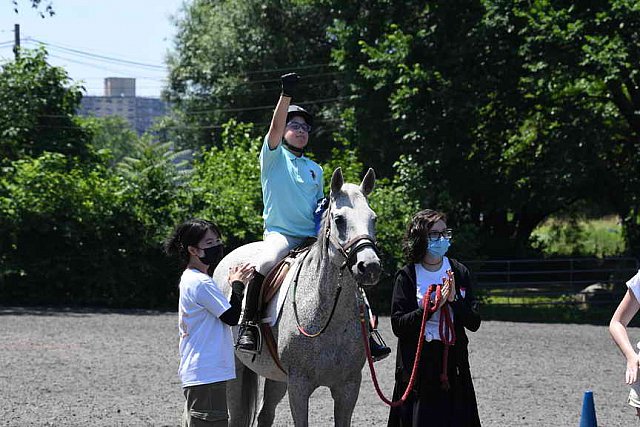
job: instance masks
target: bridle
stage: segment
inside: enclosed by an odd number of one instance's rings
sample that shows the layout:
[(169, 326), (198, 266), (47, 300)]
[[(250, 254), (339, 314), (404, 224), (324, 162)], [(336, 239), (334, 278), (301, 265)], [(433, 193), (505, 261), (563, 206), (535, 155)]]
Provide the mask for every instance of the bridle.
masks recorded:
[[(372, 248), (379, 257), (379, 252), (375, 241), (368, 234), (361, 234), (351, 239), (343, 245), (338, 240), (331, 232), (331, 222), (332, 216), (330, 204), (327, 214), (325, 233), (325, 246), (331, 245), (344, 257), (344, 261), (340, 267), (340, 271), (339, 275), (341, 279), (345, 267), (352, 267), (355, 261), (355, 255), (361, 250), (368, 247)], [(300, 324), (297, 310), (296, 297), (295, 298), (299, 276), (306, 257), (310, 251), (307, 251), (298, 268), (293, 285), (293, 307), (294, 315), (299, 332), (305, 336), (310, 338), (314, 338), (322, 334), (327, 328), (333, 317), (342, 288), (341, 280), (337, 280), (337, 288), (331, 312), (327, 321), (323, 327), (317, 333), (308, 333)]]
[[(343, 263), (340, 267), (341, 273), (347, 267), (352, 267), (355, 262), (355, 255), (362, 249), (369, 247), (373, 249), (377, 256), (379, 256), (379, 251), (376, 242), (367, 234), (358, 235), (348, 241), (343, 246), (331, 232), (331, 221), (327, 220), (325, 230), (325, 239), (326, 243), (330, 243), (345, 259)], [(329, 207), (327, 213), (328, 219), (332, 219), (331, 207)]]

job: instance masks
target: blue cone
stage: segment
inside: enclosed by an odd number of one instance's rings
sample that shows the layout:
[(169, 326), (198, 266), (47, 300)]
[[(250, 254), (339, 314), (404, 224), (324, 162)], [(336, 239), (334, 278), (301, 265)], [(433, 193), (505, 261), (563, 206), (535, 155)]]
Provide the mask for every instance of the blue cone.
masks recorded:
[(597, 427), (597, 422), (595, 409), (593, 395), (593, 391), (589, 390), (584, 393), (584, 395), (580, 423), (579, 427)]

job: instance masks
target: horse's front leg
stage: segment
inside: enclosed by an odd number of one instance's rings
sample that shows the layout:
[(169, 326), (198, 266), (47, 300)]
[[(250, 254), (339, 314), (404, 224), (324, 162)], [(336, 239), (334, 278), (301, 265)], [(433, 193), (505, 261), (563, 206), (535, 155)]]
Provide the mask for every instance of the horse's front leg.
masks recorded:
[(258, 427), (272, 427), (275, 416), (275, 410), (278, 404), (287, 392), (287, 383), (266, 379), (265, 381), (263, 398), (258, 417)]
[(291, 370), (288, 374), (288, 380), (289, 402), (293, 420), (296, 427), (308, 427), (308, 419), (309, 397), (316, 388), (307, 377), (300, 373)]
[(351, 425), (351, 419), (358, 397), (362, 378), (360, 370), (354, 373), (343, 383), (334, 385), (330, 388), (334, 403), (334, 411), (335, 427), (347, 427)]

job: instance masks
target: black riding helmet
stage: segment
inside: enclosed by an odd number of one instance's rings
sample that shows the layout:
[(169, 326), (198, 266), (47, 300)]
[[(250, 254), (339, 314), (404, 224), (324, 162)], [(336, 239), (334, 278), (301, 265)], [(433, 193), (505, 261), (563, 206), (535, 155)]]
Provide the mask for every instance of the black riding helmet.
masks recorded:
[(307, 111), (303, 108), (299, 106), (295, 105), (291, 105), (288, 107), (287, 120), (287, 124), (291, 119), (292, 117), (296, 116), (300, 116), (304, 118), (307, 124), (313, 127), (313, 116)]

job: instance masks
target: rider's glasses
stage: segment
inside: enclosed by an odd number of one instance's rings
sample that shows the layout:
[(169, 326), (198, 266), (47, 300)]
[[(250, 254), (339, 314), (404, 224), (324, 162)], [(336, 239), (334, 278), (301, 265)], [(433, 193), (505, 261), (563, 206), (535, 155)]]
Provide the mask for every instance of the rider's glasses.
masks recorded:
[(427, 234), (429, 240), (434, 240), (432, 241), (439, 240), (440, 238), (444, 238), (448, 240), (452, 238), (453, 234), (453, 230), (451, 229), (446, 229), (442, 231), (432, 231)]
[(307, 133), (311, 132), (311, 127), (309, 124), (305, 123), (297, 122), (294, 121), (287, 123), (287, 127), (292, 130), (295, 131), (301, 130)]

